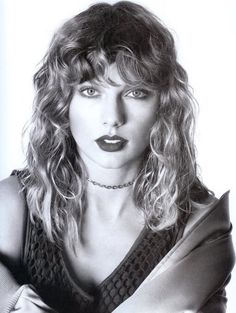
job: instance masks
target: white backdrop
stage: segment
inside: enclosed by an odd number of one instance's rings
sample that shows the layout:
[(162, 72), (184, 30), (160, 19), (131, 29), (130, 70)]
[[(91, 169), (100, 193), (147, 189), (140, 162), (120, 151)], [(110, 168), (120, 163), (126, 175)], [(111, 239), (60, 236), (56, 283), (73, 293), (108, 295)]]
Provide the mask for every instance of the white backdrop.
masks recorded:
[[(177, 42), (180, 63), (188, 70), (190, 82), (194, 89), (194, 94), (200, 105), (200, 111), (197, 126), (197, 140), (198, 160), (201, 175), (206, 185), (213, 190), (218, 197), (227, 190), (230, 189), (231, 218), (236, 228), (236, 185), (235, 181), (236, 169), (235, 163), (236, 159), (236, 126), (235, 96), (236, 84), (236, 48), (235, 44), (236, 34), (236, 4), (234, 0), (141, 0), (137, 1), (158, 15), (173, 32)], [(39, 1), (29, 0), (0, 0), (0, 116), (0, 179), (8, 176), (12, 169), (21, 167), (24, 159), (22, 151), (21, 138), (22, 127), (30, 116), (33, 97), (32, 76), (38, 63), (44, 55), (51, 37), (56, 28), (64, 21), (96, 1), (86, 0), (43, 0)], [(230, 285), (227, 289), (229, 298), (228, 313), (236, 313), (236, 270)], [(234, 229), (234, 243), (236, 238)], [(112, 3), (115, 1), (106, 1)]]

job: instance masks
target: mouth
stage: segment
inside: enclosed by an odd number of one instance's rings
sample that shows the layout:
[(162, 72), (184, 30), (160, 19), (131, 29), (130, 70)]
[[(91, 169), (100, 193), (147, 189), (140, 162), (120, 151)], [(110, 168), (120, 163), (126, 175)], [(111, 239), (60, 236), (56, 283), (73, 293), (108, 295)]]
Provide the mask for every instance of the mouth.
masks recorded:
[(99, 137), (99, 138), (95, 140), (95, 141), (101, 150), (108, 152), (114, 152), (122, 150), (124, 148), (128, 141), (122, 137), (117, 136), (113, 136), (111, 137), (106, 135), (106, 136)]

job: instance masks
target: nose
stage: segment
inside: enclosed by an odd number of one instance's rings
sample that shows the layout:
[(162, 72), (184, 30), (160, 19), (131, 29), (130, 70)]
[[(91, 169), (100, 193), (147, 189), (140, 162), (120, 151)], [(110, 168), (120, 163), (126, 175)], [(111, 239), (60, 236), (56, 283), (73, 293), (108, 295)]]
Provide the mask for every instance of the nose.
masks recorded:
[(103, 109), (103, 114), (102, 118), (103, 120), (103, 124), (110, 127), (114, 127), (117, 128), (121, 126), (125, 123), (125, 118), (124, 105), (123, 105), (121, 97), (116, 95), (117, 96), (112, 95), (112, 96), (107, 97), (106, 102)]

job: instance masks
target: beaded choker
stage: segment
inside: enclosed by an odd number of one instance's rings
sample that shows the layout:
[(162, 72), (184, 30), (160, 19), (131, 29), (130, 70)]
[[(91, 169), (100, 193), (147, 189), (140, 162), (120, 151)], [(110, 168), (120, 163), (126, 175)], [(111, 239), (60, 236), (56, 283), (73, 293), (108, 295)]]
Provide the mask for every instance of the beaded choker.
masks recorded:
[(92, 180), (89, 178), (87, 178), (87, 181), (91, 183), (96, 186), (98, 186), (102, 188), (111, 189), (120, 189), (125, 188), (130, 186), (134, 184), (135, 179), (134, 179), (131, 181), (123, 184), (117, 185), (108, 185), (102, 184), (93, 180)]

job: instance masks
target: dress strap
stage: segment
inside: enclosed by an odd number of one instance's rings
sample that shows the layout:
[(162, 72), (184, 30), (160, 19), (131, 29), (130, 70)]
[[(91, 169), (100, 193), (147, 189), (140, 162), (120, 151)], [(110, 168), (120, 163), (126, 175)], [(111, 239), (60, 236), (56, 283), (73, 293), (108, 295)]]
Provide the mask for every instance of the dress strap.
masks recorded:
[(13, 170), (10, 175), (11, 176), (16, 176), (18, 180), (19, 184), (21, 188), (20, 192), (22, 192), (24, 197), (23, 196), (24, 200), (26, 213), (25, 227), (24, 232), (23, 243), (21, 249), (21, 259), (20, 261), (23, 266), (25, 263), (27, 253), (29, 246), (29, 236), (30, 230), (29, 232), (30, 222), (30, 217), (29, 210), (27, 202), (27, 198), (26, 196), (27, 192), (23, 184), (21, 179), (24, 173), (24, 171), (22, 170)]

